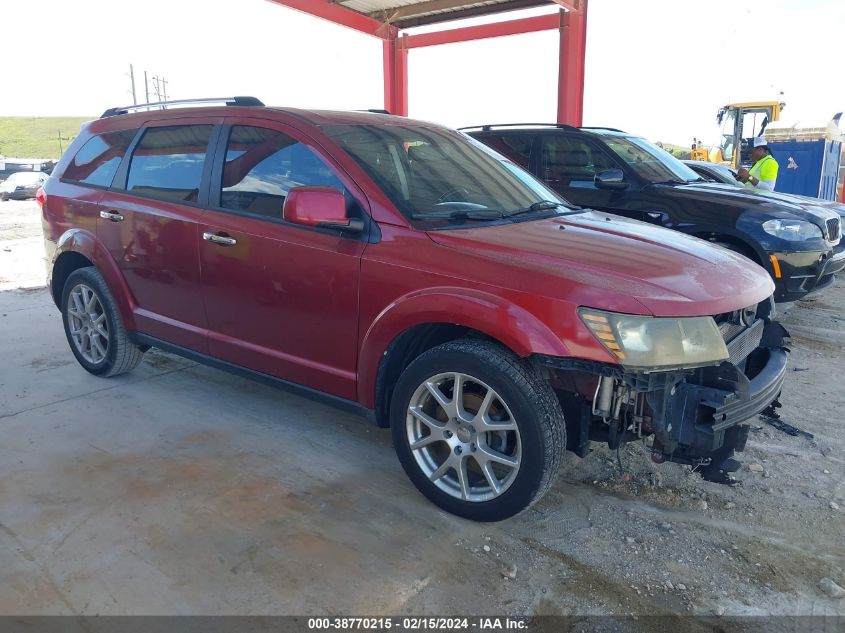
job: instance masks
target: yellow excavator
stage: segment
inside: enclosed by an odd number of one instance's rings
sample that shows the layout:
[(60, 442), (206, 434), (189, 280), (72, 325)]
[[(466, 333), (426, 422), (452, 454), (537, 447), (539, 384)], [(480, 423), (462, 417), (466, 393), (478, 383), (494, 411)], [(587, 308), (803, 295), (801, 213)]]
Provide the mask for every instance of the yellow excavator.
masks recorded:
[(734, 168), (750, 162), (750, 154), (752, 147), (752, 138), (763, 135), (768, 124), (780, 120), (781, 112), (786, 104), (778, 101), (760, 101), (728, 104), (720, 108), (717, 115), (717, 121), (719, 128), (718, 144), (711, 147), (704, 146), (697, 138), (693, 141), (691, 159), (727, 164)]

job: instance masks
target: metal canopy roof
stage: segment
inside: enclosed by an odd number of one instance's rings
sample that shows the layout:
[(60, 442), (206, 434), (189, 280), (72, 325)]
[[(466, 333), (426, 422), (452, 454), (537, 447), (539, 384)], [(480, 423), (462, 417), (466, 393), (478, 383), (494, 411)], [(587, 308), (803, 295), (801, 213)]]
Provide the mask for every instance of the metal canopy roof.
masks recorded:
[[(408, 116), (408, 52), (416, 48), (557, 29), (560, 38), (558, 80), (558, 122), (580, 126), (582, 122), (586, 36), (588, 0), (280, 0), (268, 0), (273, 3), (311, 15), (380, 39), (383, 45), (384, 109), (393, 114)], [(497, 13), (544, 6), (559, 8), (556, 12), (535, 16), (509, 19), (483, 24), (444, 29), (439, 32), (408, 34), (403, 30), (410, 27), (454, 21), (464, 18), (485, 16)]]
[(464, 0), (332, 0), (333, 4), (339, 5), (369, 18), (401, 29), (471, 17), (485, 16), (490, 14), (521, 9), (556, 5), (573, 11), (579, 0), (486, 0), (471, 2)]

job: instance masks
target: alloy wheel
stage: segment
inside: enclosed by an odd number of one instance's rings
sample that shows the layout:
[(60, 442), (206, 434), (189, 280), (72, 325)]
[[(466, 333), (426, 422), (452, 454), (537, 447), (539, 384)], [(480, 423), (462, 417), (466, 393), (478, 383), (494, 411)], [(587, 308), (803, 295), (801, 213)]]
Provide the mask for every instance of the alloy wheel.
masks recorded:
[(78, 284), (72, 288), (68, 297), (68, 320), (71, 338), (79, 354), (88, 362), (94, 365), (102, 363), (106, 358), (108, 352), (109, 340), (108, 322), (101, 301), (93, 289), (84, 284)]
[(522, 448), (519, 429), (509, 408), (501, 396), (488, 385), (478, 379), (464, 373), (443, 373), (430, 377), (417, 388), (410, 401), (406, 419), (406, 431), (409, 448), (418, 466), (433, 484), (446, 493), (458, 499), (473, 502), (489, 501), (503, 494), (515, 480), (521, 464)]

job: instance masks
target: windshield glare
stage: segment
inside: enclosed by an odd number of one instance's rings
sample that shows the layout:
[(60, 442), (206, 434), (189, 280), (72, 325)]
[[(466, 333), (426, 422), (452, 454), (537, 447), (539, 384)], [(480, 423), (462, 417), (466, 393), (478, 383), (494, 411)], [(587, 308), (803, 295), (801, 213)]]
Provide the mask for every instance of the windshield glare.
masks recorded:
[(613, 137), (605, 137), (606, 144), (640, 176), (652, 183), (672, 181), (682, 181), (687, 182), (699, 180), (699, 176), (692, 170), (666, 151), (641, 138), (615, 136)]
[(323, 127), (323, 131), (343, 148), (373, 179), (402, 213), (409, 219), (418, 214), (459, 213), (500, 212), (505, 215), (544, 200), (561, 201), (560, 197), (504, 158), (461, 133), (419, 126), (391, 125), (336, 125)]

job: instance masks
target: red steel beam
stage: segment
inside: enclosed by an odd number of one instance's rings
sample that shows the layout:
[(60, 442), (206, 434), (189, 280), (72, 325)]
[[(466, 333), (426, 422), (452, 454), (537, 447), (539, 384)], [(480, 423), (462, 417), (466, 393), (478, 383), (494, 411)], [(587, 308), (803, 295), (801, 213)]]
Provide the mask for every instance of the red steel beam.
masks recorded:
[(268, 0), (271, 2), (306, 13), (378, 38), (386, 40), (398, 32), (396, 28), (327, 0)]
[(559, 5), (568, 11), (580, 11), (585, 9), (586, 1), (588, 0), (551, 0), (551, 2)]
[(583, 10), (572, 12), (559, 12), (559, 31), (560, 35), (557, 122), (580, 127), (583, 123), (584, 76), (585, 63), (587, 16), (587, 0), (580, 0)]
[(561, 21), (557, 15), (551, 14), (490, 24), (460, 28), (424, 34), (406, 36), (406, 47), (410, 49), (445, 44), (457, 43), (489, 38), (529, 33), (546, 30), (558, 29)]
[(383, 67), (384, 89), (384, 108), (391, 114), (403, 116), (408, 116), (408, 51), (405, 45), (406, 35), (400, 38), (395, 35), (383, 41)]

